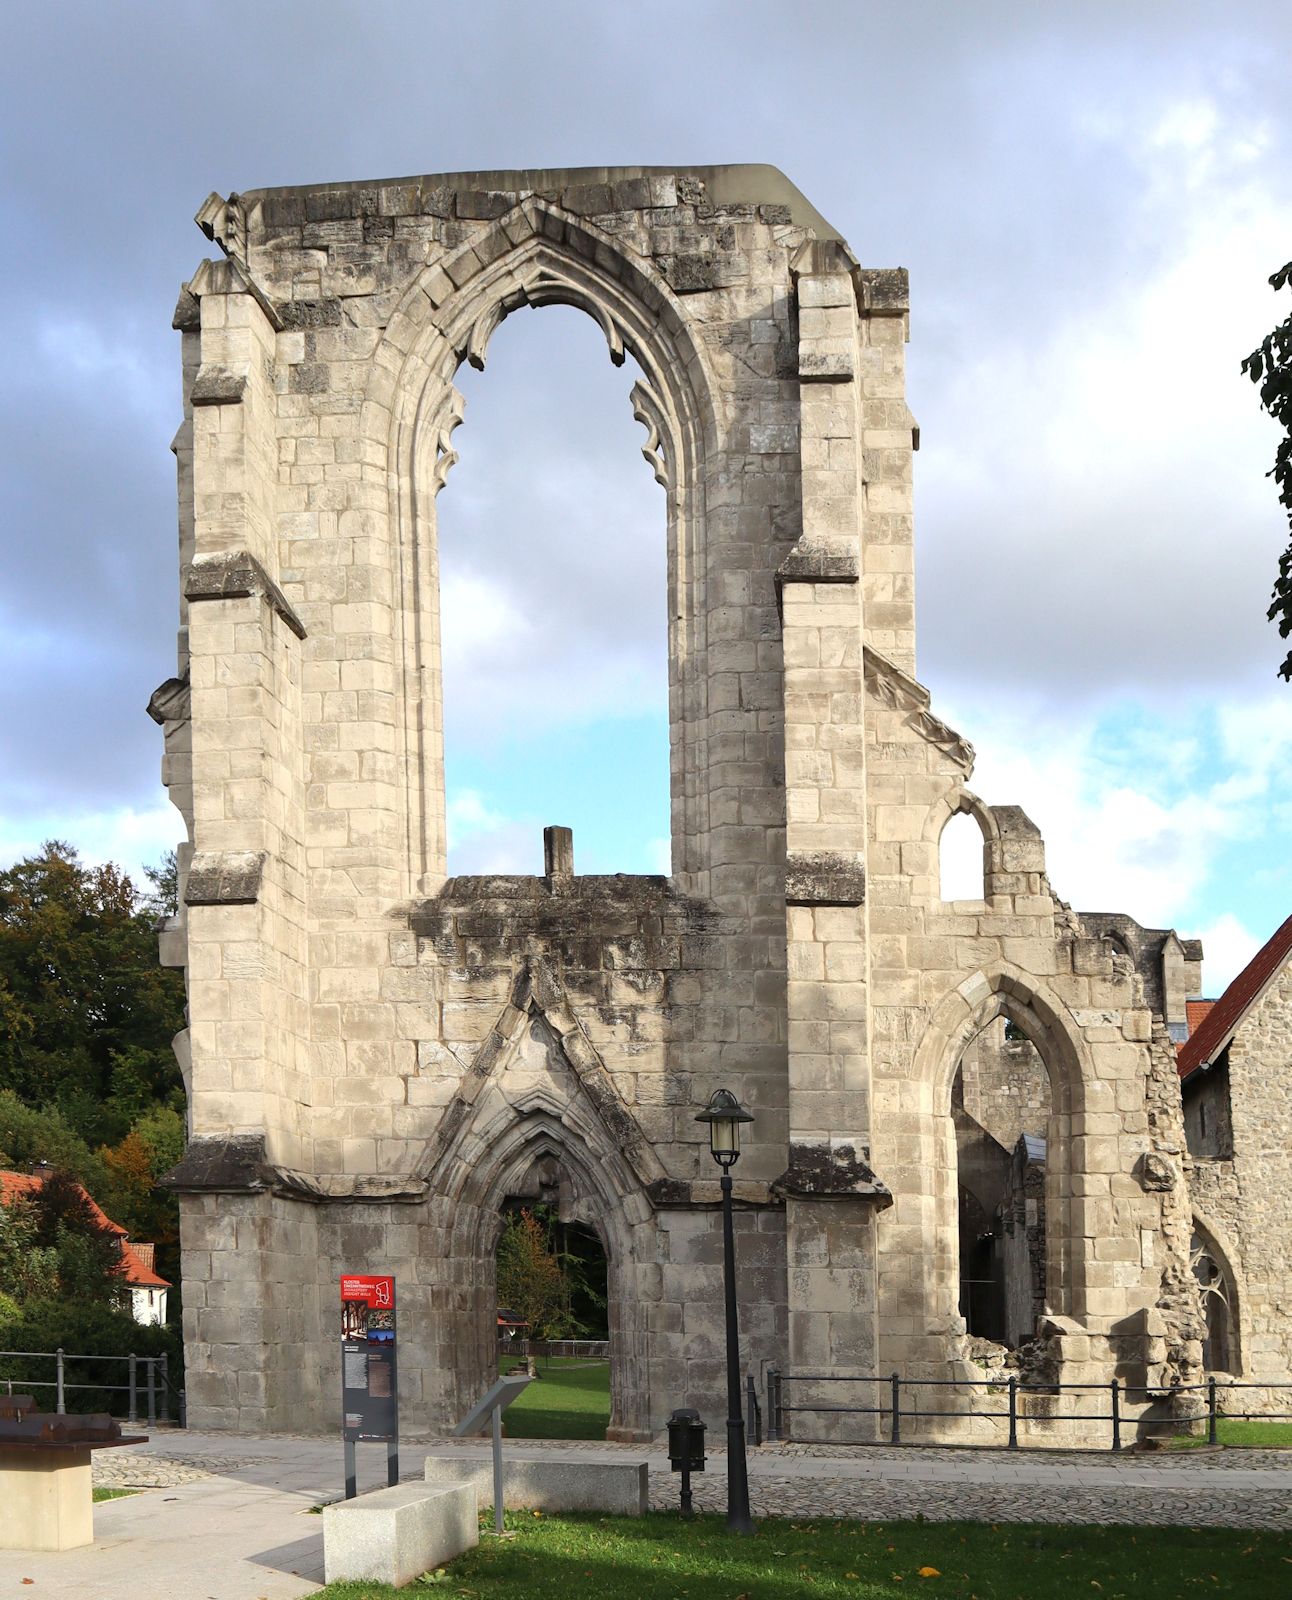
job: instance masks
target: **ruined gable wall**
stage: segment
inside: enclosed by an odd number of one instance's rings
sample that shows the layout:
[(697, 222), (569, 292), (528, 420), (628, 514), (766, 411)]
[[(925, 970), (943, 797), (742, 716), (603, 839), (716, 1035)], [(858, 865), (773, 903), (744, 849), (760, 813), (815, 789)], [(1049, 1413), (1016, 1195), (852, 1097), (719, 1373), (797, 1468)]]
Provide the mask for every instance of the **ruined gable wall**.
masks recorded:
[(1233, 1137), (1233, 1161), (1195, 1157), (1189, 1185), (1200, 1216), (1211, 1223), (1219, 1244), (1239, 1257), (1229, 1263), (1237, 1280), (1242, 1377), (1249, 1381), (1292, 1381), (1292, 965), (1286, 965), (1244, 1019), (1227, 1050)]
[[(1048, 1307), (1083, 1331), (1067, 1353), (1067, 1376), (1107, 1359), (1112, 1331), (1137, 1312), (1150, 1322), (1179, 1245), (1161, 1242), (1165, 1199), (1145, 1187), (1136, 1170), (1161, 1137), (1149, 1114), (1152, 1019), (1129, 972), (1056, 901), (1045, 878), (1043, 843), (1030, 821), (1010, 808), (983, 808), (963, 789), (971, 755), (892, 674), (878, 674), (869, 705), (871, 994), (875, 1165), (894, 1192), (894, 1207), (879, 1217), (882, 1368), (944, 1363), (964, 1329), (956, 1302), (955, 1145), (947, 1112), (955, 1067), (965, 1044), (1000, 1013), (1017, 1021), (1035, 1042), (1050, 1074), (1048, 1201)], [(985, 828), (988, 866), (984, 901), (942, 902), (937, 886), (937, 843), (943, 824), (963, 803)]]

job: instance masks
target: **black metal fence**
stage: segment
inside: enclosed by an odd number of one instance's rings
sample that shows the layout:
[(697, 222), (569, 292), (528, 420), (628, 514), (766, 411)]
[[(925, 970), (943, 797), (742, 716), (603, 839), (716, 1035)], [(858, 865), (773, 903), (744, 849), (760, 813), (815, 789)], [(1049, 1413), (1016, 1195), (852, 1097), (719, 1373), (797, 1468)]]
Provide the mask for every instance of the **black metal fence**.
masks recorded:
[[(49, 1379), (33, 1379), (26, 1377), (0, 1377), (0, 1385), (7, 1394), (54, 1390), (55, 1414), (65, 1414), (67, 1395), (87, 1391), (125, 1397), (123, 1401), (125, 1419), (131, 1423), (145, 1422), (149, 1426), (171, 1422), (173, 1401), (176, 1419), (182, 1428), (185, 1424), (185, 1394), (170, 1379), (168, 1354), (153, 1356), (130, 1354), (124, 1356), (70, 1353), (60, 1347), (53, 1352), (0, 1351), (0, 1362), (7, 1358), (53, 1362)], [(98, 1382), (77, 1383), (67, 1380), (67, 1364), (87, 1361), (125, 1363), (124, 1382), (117, 1384)], [(109, 1409), (116, 1411), (116, 1402), (109, 1400)]]
[[(854, 1442), (894, 1445), (929, 1443), (928, 1439), (903, 1438), (903, 1424), (928, 1420), (944, 1423), (965, 1419), (982, 1419), (1002, 1424), (1008, 1450), (1029, 1447), (1020, 1438), (1020, 1424), (1044, 1423), (1052, 1427), (1067, 1423), (1095, 1423), (1107, 1426), (1111, 1451), (1121, 1451), (1127, 1434), (1134, 1438), (1143, 1419), (1159, 1427), (1188, 1418), (1126, 1416), (1126, 1407), (1163, 1401), (1163, 1392), (1112, 1380), (1106, 1384), (1028, 1384), (1013, 1375), (999, 1379), (909, 1379), (895, 1373), (886, 1376), (791, 1373), (772, 1367), (766, 1373), (767, 1438), (771, 1443), (788, 1438), (787, 1419), (795, 1414), (870, 1416), (879, 1419), (874, 1438)], [(1193, 1421), (1206, 1422), (1208, 1443), (1216, 1444), (1220, 1419), (1292, 1422), (1292, 1410), (1247, 1411), (1233, 1408), (1236, 1391), (1292, 1391), (1292, 1384), (1259, 1383), (1219, 1380), (1213, 1376), (1203, 1383), (1172, 1388), (1170, 1396), (1197, 1394), (1199, 1407)], [(794, 1401), (793, 1385), (839, 1384), (872, 1385), (873, 1405), (843, 1405)], [(921, 1391), (947, 1388), (982, 1392), (995, 1403), (988, 1409), (931, 1409), (922, 1402)], [(1054, 1397), (1066, 1393), (1090, 1395), (1092, 1409), (1046, 1413), (1028, 1401), (1031, 1396)], [(968, 1447), (995, 1448), (991, 1443), (967, 1441)], [(1053, 1443), (1032, 1448), (1056, 1448)]]

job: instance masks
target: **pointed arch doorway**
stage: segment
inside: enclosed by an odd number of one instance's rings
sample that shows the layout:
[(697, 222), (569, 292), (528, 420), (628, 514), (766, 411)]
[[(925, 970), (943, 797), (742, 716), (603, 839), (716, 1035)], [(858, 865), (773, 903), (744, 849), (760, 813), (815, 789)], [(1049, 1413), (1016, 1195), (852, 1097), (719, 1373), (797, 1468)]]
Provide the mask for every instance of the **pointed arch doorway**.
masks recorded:
[(610, 1411), (607, 1439), (633, 1441), (651, 1437), (645, 1283), (658, 1255), (657, 1231), (648, 1189), (665, 1174), (555, 980), (526, 973), (518, 978), (512, 994), (441, 1121), (441, 1132), (424, 1163), (441, 1260), (437, 1264), (438, 1289), (432, 1295), (436, 1365), (427, 1382), (432, 1401), (445, 1417), (462, 1415), (497, 1375), (497, 1249), (506, 1214), (519, 1199), (548, 1197), (566, 1224), (592, 1231), (603, 1250), (606, 1264), (605, 1312), (610, 1354)]

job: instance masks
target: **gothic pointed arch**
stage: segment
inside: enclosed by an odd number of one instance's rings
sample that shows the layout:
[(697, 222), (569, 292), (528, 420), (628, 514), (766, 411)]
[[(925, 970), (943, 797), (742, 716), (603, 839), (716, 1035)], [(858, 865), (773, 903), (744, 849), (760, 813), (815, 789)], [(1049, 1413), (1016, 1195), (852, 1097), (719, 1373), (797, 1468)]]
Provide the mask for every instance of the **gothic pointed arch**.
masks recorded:
[(566, 304), (582, 310), (600, 325), (615, 365), (630, 353), (643, 371), (628, 400), (647, 433), (641, 451), (667, 495), (669, 655), (674, 868), (702, 890), (706, 858), (706, 636), (701, 599), (706, 559), (706, 477), (724, 449), (709, 358), (695, 338), (676, 296), (655, 266), (595, 225), (537, 197), (529, 197), (496, 221), (485, 234), (419, 274), (403, 294), (372, 360), (360, 419), (374, 478), (384, 476), (391, 540), (393, 621), (404, 689), (396, 713), (400, 765), (410, 798), (405, 877), (410, 893), (433, 893), (443, 881), (446, 857), (436, 501), (456, 457), (450, 435), (462, 419), (462, 401), (452, 379), (463, 361), (484, 369), (492, 335), (505, 317), (521, 307)]
[[(516, 1130), (543, 1118), (589, 1154), (591, 1160), (615, 1176), (620, 1197), (644, 1205), (671, 1185), (662, 1164), (574, 1011), (564, 986), (545, 964), (536, 962), (517, 973), (508, 1001), (464, 1072), (460, 1086), (445, 1111), (416, 1171), (434, 1193), (465, 1196), (473, 1173), (497, 1159), (497, 1152)], [(569, 1093), (530, 1082), (519, 1092), (508, 1090), (501, 1080), (531, 1034), (537, 1034), (547, 1055), (564, 1074)], [(490, 1097), (489, 1088), (502, 1091)]]
[[(934, 1202), (939, 1233), (949, 1254), (958, 1235), (958, 1198), (956, 1146), (952, 1112), (952, 1090), (958, 1065), (967, 1045), (991, 1022), (1001, 1015), (1023, 1030), (1039, 1052), (1050, 1081), (1051, 1107), (1046, 1159), (1046, 1290), (1051, 1312), (1081, 1318), (1085, 1304), (1087, 1253), (1085, 1240), (1074, 1233), (1074, 1175), (1084, 1167), (1086, 1136), (1072, 1133), (1089, 1105), (1094, 1071), (1079, 1025), (1066, 1006), (1042, 981), (1006, 963), (968, 976), (934, 1008), (915, 1055), (914, 1075), (925, 1091), (932, 1121), (935, 1156)], [(931, 1320), (941, 1323), (952, 1313), (948, 1296), (930, 1308)]]
[(1245, 1309), (1245, 1300), (1236, 1266), (1237, 1256), (1225, 1230), (1208, 1215), (1194, 1207), (1191, 1216), (1190, 1265), (1201, 1292), (1205, 1331), (1204, 1364), (1210, 1371), (1225, 1371), (1238, 1376), (1243, 1372), (1245, 1345), (1243, 1321)]
[(451, 1407), (465, 1409), (495, 1374), (496, 1252), (506, 1202), (539, 1192), (546, 1167), (559, 1171), (561, 1218), (589, 1226), (598, 1235), (607, 1260), (612, 1435), (637, 1436), (648, 1426), (650, 1398), (643, 1383), (647, 1343), (646, 1311), (638, 1282), (638, 1264), (651, 1253), (652, 1194), (659, 1194), (664, 1171), (571, 1009), (563, 988), (540, 963), (518, 974), (508, 1001), (468, 1068), (421, 1164), (443, 1251), (456, 1279), (451, 1311), (458, 1358), (445, 1364)]

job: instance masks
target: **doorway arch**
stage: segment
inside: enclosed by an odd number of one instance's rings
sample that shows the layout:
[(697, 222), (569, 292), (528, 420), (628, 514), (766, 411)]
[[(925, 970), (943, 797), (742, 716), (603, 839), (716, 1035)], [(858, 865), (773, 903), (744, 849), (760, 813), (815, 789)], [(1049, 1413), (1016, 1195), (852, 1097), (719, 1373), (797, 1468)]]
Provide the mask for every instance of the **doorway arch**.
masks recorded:
[[(1086, 1133), (1073, 1136), (1074, 1121), (1088, 1109), (1092, 1072), (1079, 1031), (1060, 1001), (1014, 969), (1003, 968), (971, 975), (934, 1010), (916, 1054), (915, 1075), (922, 1087), (931, 1128), (934, 1259), (951, 1263), (959, 1262), (959, 1194), (957, 1148), (952, 1102), (954, 1083), (967, 1046), (993, 1021), (1002, 1016), (1032, 1040), (1049, 1080), (1050, 1104), (1046, 1133), (1045, 1209), (1046, 1213), (1045, 1290), (1048, 1310), (1085, 1322), (1087, 1250), (1073, 1230), (1073, 1175), (1084, 1170)], [(925, 1318), (930, 1332), (955, 1328), (959, 1321), (959, 1270), (929, 1274), (925, 1281)]]
[(635, 1179), (620, 1156), (605, 1150), (594, 1151), (556, 1110), (537, 1109), (516, 1118), (510, 1127), (481, 1130), (480, 1142), (493, 1153), (480, 1165), (456, 1162), (458, 1181), (444, 1196), (450, 1219), (447, 1239), (451, 1280), (464, 1291), (454, 1320), (459, 1329), (455, 1406), (463, 1412), (496, 1376), (496, 1253), (507, 1201), (535, 1189), (539, 1168), (554, 1166), (560, 1173), (562, 1217), (593, 1229), (606, 1255), (611, 1399), (608, 1439), (641, 1437), (649, 1431), (645, 1310), (636, 1289), (635, 1262), (644, 1258), (634, 1249), (633, 1230), (646, 1222), (633, 1220), (645, 1207)]

